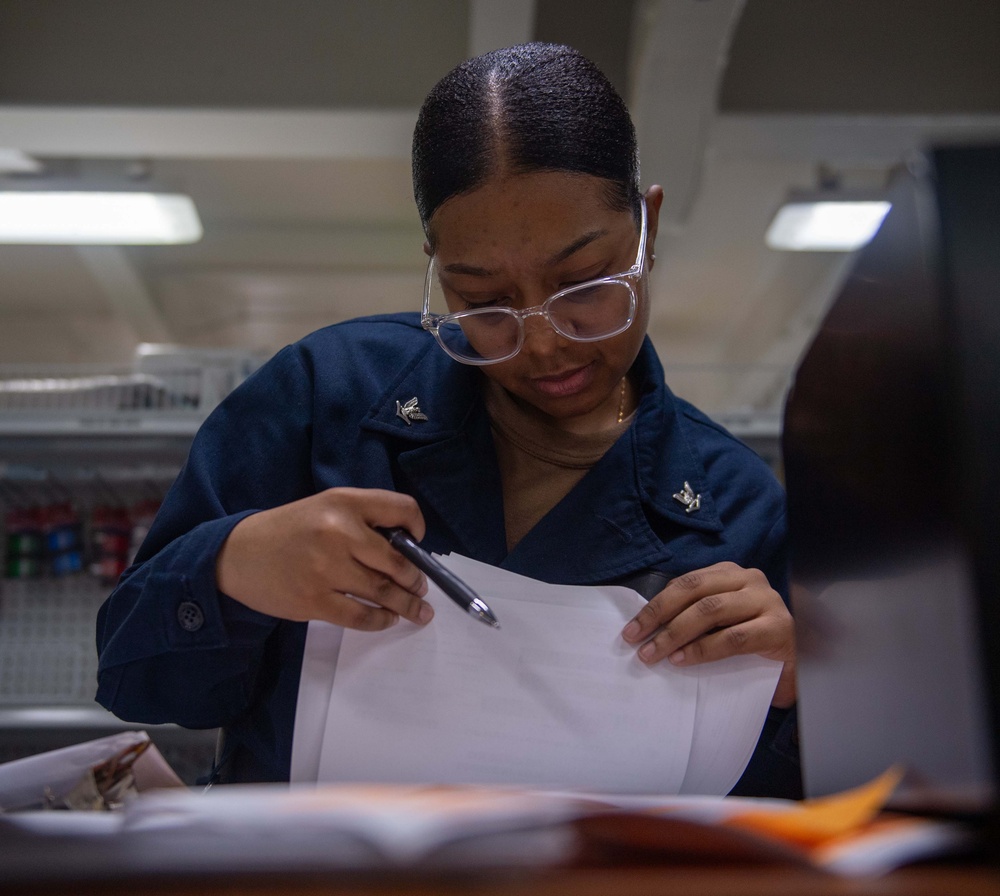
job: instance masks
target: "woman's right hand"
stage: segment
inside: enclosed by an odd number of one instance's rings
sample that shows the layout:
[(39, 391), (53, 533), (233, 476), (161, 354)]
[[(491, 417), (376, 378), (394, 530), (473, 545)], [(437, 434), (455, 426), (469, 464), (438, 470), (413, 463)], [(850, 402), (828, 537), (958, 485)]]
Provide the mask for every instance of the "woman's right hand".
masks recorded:
[(425, 536), (425, 523), (414, 498), (384, 489), (332, 488), (301, 500), (250, 515), (236, 525), (224, 543), (216, 561), (216, 579), (218, 590), (251, 608), (273, 616), (296, 621), (323, 620), (349, 628), (373, 631), (387, 628), (401, 617), (423, 625), (433, 618), (433, 609), (423, 598), (428, 588), (424, 574), (394, 549), (374, 527), (404, 527), (419, 541)]

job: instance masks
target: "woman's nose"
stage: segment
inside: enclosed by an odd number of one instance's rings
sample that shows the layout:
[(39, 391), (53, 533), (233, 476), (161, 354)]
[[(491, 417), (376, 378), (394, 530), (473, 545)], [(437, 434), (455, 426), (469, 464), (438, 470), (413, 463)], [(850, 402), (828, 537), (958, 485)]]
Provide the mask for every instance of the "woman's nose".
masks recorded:
[(560, 342), (564, 339), (552, 326), (544, 314), (536, 313), (528, 316), (523, 320), (524, 332), (524, 341), (521, 351), (540, 356), (553, 354), (558, 348)]

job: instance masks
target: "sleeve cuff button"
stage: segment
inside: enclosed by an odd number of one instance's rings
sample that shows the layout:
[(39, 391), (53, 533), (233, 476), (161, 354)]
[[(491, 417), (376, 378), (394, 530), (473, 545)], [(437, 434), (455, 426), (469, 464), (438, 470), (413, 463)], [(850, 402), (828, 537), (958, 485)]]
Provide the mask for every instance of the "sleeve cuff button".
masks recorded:
[(177, 618), (180, 625), (185, 631), (192, 632), (198, 631), (204, 624), (204, 615), (202, 610), (198, 604), (190, 601), (185, 601), (179, 604), (177, 611)]

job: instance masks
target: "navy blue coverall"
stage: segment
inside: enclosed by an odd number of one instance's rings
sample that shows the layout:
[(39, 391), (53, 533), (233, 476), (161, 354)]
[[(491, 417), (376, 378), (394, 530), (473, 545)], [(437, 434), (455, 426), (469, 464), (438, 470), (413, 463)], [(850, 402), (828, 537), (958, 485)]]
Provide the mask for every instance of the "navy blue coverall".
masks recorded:
[[(787, 602), (784, 493), (769, 469), (749, 448), (667, 389), (657, 355), (647, 338), (632, 371), (641, 396), (633, 424), (594, 467), (509, 553), (506, 548), (500, 477), (478, 369), (453, 362), (421, 327), (415, 313), (353, 320), (325, 328), (282, 350), (220, 404), (205, 422), (136, 559), (100, 611), (97, 627), (99, 666), (97, 700), (121, 718), (146, 724), (169, 722), (192, 728), (225, 728), (227, 749), (224, 781), (287, 781), (295, 710), (306, 625), (264, 615), (217, 591), (215, 557), (230, 531), (244, 516), (338, 486), (392, 489), (415, 497), (427, 523), (424, 546), (437, 553), (454, 552), (547, 582), (569, 584), (623, 583), (651, 598), (671, 577), (724, 560), (760, 569)], [(735, 793), (775, 796), (801, 795), (794, 713), (772, 709), (753, 758)], [(687, 482), (700, 498), (700, 508), (690, 513), (674, 496)], [(427, 420), (407, 421), (396, 409), (414, 397)]]

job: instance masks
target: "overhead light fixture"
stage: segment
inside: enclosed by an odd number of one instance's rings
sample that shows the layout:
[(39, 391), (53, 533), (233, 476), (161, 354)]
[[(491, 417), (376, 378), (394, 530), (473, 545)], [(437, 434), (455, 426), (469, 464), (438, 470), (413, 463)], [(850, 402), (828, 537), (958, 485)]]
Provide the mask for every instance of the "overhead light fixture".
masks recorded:
[(792, 201), (781, 207), (772, 222), (765, 237), (767, 245), (773, 249), (797, 251), (830, 251), (843, 252), (856, 250), (869, 242), (877, 231), (890, 208), (890, 203), (883, 200), (842, 200), (826, 199), (810, 201)]
[(129, 245), (179, 244), (195, 242), (202, 237), (203, 231), (197, 211), (189, 196), (177, 194), (125, 191), (36, 190), (0, 191), (0, 243), (14, 244)]

